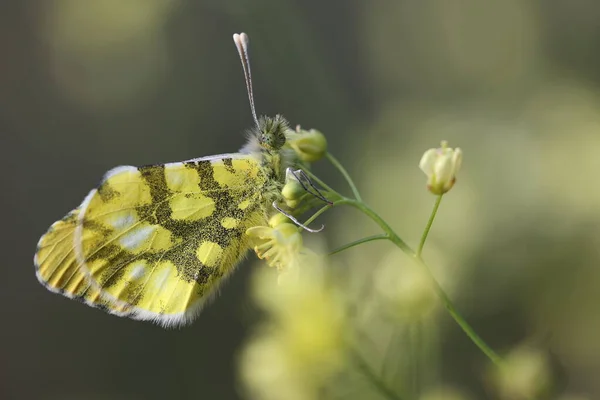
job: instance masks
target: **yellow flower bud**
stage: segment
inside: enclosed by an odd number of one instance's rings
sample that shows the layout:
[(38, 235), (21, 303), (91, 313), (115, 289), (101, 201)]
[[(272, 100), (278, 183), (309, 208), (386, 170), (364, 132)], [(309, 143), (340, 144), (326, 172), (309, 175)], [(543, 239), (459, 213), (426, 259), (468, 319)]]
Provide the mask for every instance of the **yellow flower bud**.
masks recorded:
[(448, 147), (446, 142), (442, 140), (440, 148), (433, 148), (426, 151), (421, 159), (419, 166), (422, 171), (427, 175), (428, 179), (427, 186), (430, 192), (437, 195), (444, 194), (452, 188), (456, 180), (456, 175), (460, 168), (462, 161), (462, 152), (460, 148), (453, 149)]
[(298, 199), (288, 200), (286, 198), (285, 203), (291, 210), (295, 209), (300, 205), (301, 201), (301, 199)]
[(323, 157), (327, 150), (327, 142), (325, 136), (317, 130), (312, 129), (308, 131), (300, 130), (287, 139), (290, 146), (296, 153), (301, 160), (307, 162), (313, 162), (317, 161)]
[(289, 218), (285, 215), (279, 212), (278, 212), (271, 216), (268, 222), (269, 226), (273, 228), (274, 228), (279, 225), (285, 223), (289, 223), (291, 222)]
[(286, 182), (281, 192), (283, 196), (286, 200), (297, 200), (307, 192), (300, 183), (294, 176), (288, 175)]
[(286, 177), (285, 184), (281, 192), (287, 206), (292, 209), (296, 208), (300, 204), (302, 200), (305, 196), (307, 192), (298, 179), (294, 174), (290, 168), (286, 172)]

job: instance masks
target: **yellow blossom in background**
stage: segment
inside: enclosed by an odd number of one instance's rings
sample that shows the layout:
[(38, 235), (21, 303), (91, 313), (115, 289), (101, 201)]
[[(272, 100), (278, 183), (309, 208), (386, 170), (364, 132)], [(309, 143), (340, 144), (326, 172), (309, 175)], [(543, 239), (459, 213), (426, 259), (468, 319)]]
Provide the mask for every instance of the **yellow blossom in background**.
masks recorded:
[(491, 375), (493, 383), (502, 399), (513, 400), (544, 398), (550, 389), (552, 378), (549, 359), (545, 353), (535, 348), (523, 345), (511, 351), (505, 358), (505, 364), (498, 367), (494, 367)]
[(416, 321), (428, 315), (434, 308), (436, 304), (436, 296), (431, 285), (431, 280), (398, 249), (393, 249), (383, 258), (376, 271), (374, 281), (374, 288), (380, 301), (389, 313), (408, 321)]
[(247, 344), (242, 353), (240, 360), (240, 373), (242, 382), (251, 398), (266, 400), (290, 399), (295, 400), (316, 399), (320, 390), (336, 373), (344, 363), (344, 321), (341, 302), (336, 293), (326, 284), (324, 260), (319, 256), (311, 254), (302, 257), (302, 261), (296, 268), (294, 278), (276, 281), (272, 270), (264, 268), (259, 271), (253, 282), (253, 297), (261, 308), (265, 310), (267, 318)]
[(419, 166), (423, 172), (427, 175), (428, 179), (427, 186), (432, 193), (438, 195), (444, 194), (452, 188), (456, 180), (456, 175), (461, 167), (462, 159), (462, 150), (459, 148), (453, 149), (448, 147), (447, 142), (442, 141), (440, 148), (433, 148), (426, 151), (422, 157)]

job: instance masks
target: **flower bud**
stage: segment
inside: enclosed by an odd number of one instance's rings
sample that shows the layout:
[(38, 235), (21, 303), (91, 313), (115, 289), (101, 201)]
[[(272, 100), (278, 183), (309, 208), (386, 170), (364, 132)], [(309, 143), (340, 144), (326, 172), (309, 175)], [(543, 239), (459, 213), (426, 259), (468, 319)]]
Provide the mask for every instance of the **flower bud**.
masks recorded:
[(312, 129), (308, 131), (298, 129), (297, 133), (288, 138), (288, 142), (290, 146), (296, 153), (301, 160), (307, 162), (313, 162), (317, 161), (323, 157), (327, 150), (327, 142), (325, 136), (319, 131)]
[(268, 222), (269, 226), (273, 228), (274, 228), (281, 224), (285, 223), (289, 223), (291, 222), (289, 218), (285, 215), (279, 212), (276, 212), (275, 214), (271, 216)]
[(286, 200), (297, 200), (307, 192), (297, 179), (291, 175), (288, 175), (286, 182), (281, 192), (283, 196)]
[(292, 172), (289, 168), (286, 173), (286, 178), (284, 186), (281, 192), (287, 206), (292, 209), (296, 208), (301, 202), (307, 192), (298, 179)]
[(460, 168), (462, 161), (462, 152), (460, 148), (453, 149), (449, 148), (446, 141), (441, 141), (441, 148), (433, 148), (426, 151), (420, 161), (419, 166), (422, 171), (427, 175), (428, 179), (427, 186), (430, 192), (437, 195), (443, 194), (450, 190), (456, 181), (456, 175)]

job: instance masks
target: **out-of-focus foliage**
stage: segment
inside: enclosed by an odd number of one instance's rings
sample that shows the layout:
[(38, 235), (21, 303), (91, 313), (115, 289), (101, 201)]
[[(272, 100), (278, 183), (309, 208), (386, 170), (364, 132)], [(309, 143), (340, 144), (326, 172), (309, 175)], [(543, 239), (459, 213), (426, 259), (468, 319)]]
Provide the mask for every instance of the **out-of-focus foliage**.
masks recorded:
[[(36, 241), (51, 222), (79, 203), (107, 169), (120, 164), (141, 165), (236, 151), (243, 143), (243, 131), (252, 123), (231, 33), (245, 31), (250, 35), (255, 93), (259, 115), (282, 113), (294, 124), (317, 128), (326, 135), (329, 150), (341, 159), (356, 179), (364, 197), (412, 246), (417, 244), (434, 200), (417, 165), (424, 151), (444, 140), (462, 149), (466, 156), (455, 186), (444, 199), (423, 255), (464, 316), (490, 345), (515, 362), (519, 377), (541, 373), (550, 383), (543, 389), (558, 399), (583, 400), (600, 398), (600, 312), (600, 186), (594, 183), (600, 167), (600, 24), (600, 4), (592, 1), (384, 1), (380, 2), (128, 0), (32, 0), (0, 4), (0, 125), (4, 222), (2, 309), (6, 326), (0, 332), (3, 345), (0, 363), (0, 397), (64, 399), (242, 398), (249, 387), (237, 385), (239, 361), (256, 356), (257, 362), (274, 367), (244, 373), (277, 372), (276, 365), (289, 365), (289, 354), (271, 352), (283, 334), (253, 330), (259, 318), (245, 287), (251, 271), (264, 269), (244, 264), (193, 327), (176, 332), (113, 317), (47, 293), (36, 281), (31, 263)], [(508, 386), (501, 383), (514, 372), (493, 373), (486, 360), (429, 293), (407, 259), (385, 242), (374, 242), (337, 254), (327, 266), (327, 285), (344, 307), (343, 321), (363, 359), (395, 390), (422, 399), (505, 399), (531, 389), (514, 378)], [(340, 360), (311, 388), (323, 385), (320, 398), (381, 398), (344, 351)], [(374, 225), (348, 208), (325, 215), (326, 230), (318, 235), (334, 247), (376, 232)], [(297, 313), (320, 321), (298, 327), (282, 308), (273, 314), (286, 320), (285, 332), (297, 340), (340, 328), (321, 314)], [(324, 163), (316, 163), (312, 170), (337, 189), (344, 190), (343, 181)], [(290, 307), (312, 299), (296, 298)], [(276, 282), (264, 292), (279, 290)]]

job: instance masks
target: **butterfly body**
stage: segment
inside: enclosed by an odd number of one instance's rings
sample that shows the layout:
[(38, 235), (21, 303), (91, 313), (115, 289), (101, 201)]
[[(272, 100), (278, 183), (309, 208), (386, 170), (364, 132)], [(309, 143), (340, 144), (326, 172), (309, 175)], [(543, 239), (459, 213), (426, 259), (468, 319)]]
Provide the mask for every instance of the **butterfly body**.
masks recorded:
[(249, 227), (265, 225), (273, 209), (271, 204), (280, 198), (285, 172), (292, 160), (282, 148), (285, 143), (286, 121), (280, 116), (262, 119), (251, 133), (248, 144), (238, 153), (212, 156), (180, 162), (139, 167), (123, 166), (115, 168), (107, 173), (98, 187), (90, 192), (80, 206), (52, 225), (39, 241), (34, 261), (38, 280), (51, 290), (120, 316), (154, 321), (166, 326), (185, 324), (193, 319), (224, 278), (229, 275), (251, 246), (246, 231)]
[(34, 258), (37, 279), (50, 290), (119, 316), (153, 321), (164, 326), (179, 326), (191, 321), (252, 245), (246, 232), (250, 227), (264, 226), (274, 211), (283, 212), (277, 205), (282, 199), (282, 190), (288, 168), (300, 162), (294, 149), (285, 146), (288, 138), (294, 135), (282, 116), (257, 118), (253, 99), (248, 49), (249, 39), (245, 33), (232, 35), (242, 62), (247, 90), (255, 126), (248, 134), (248, 142), (238, 153), (210, 156), (179, 162), (138, 167), (126, 166), (117, 167), (106, 173), (99, 186), (91, 191), (80, 205), (50, 227), (39, 241)]

